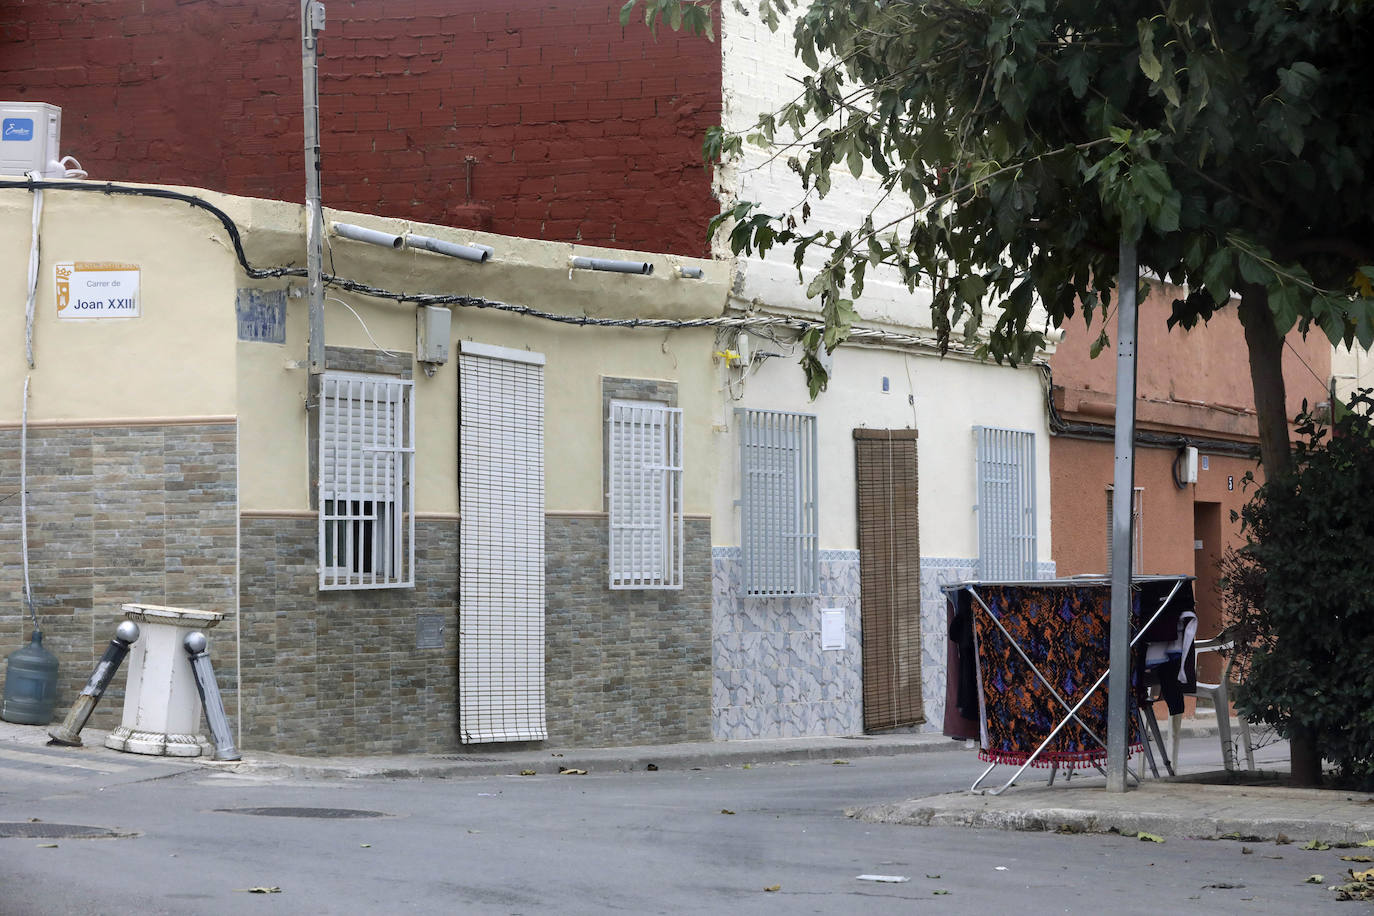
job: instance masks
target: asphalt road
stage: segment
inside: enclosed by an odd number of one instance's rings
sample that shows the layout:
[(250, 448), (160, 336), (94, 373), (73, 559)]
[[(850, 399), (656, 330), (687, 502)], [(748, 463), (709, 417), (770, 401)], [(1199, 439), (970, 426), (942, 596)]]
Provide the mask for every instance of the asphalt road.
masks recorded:
[[(1328, 889), (1303, 882), (1313, 872), (1336, 878), (1348, 866), (1335, 851), (1311, 852), (1288, 846), (1170, 838), (1161, 845), (1127, 837), (961, 830), (864, 824), (843, 816), (845, 807), (964, 789), (981, 769), (971, 753), (930, 753), (850, 761), (632, 773), (388, 780), (286, 781), (232, 776), (177, 762), (140, 761), (115, 772), (42, 766), (8, 769), (0, 791), (0, 833), (68, 825), (110, 828), (120, 836), (96, 839), (32, 836), (0, 838), (0, 915), (44, 914), (739, 913), (1233, 913), (1356, 912), (1361, 904), (1338, 903)], [(249, 808), (293, 808), (356, 816), (313, 817), (251, 814)], [(874, 874), (909, 878), (901, 884), (858, 880)]]

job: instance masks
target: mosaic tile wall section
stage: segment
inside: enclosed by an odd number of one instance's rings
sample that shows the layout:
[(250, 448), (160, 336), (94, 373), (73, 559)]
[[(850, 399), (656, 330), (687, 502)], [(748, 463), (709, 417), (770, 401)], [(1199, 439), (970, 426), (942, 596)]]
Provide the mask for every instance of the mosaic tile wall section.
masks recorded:
[[(922, 658), (921, 662), (922, 696), (926, 720), (921, 731), (938, 733), (942, 731), (946, 690), (947, 618), (944, 595), (940, 590), (943, 585), (976, 579), (978, 562), (974, 559), (922, 557), (921, 562), (921, 614)], [(1037, 578), (1054, 578), (1056, 563), (1050, 561), (1037, 564)]]
[[(862, 734), (862, 690), (859, 591), (859, 553), (855, 551), (820, 551), (820, 597), (755, 599), (743, 596), (741, 552), (737, 546), (712, 548), (712, 735), (718, 740)], [(821, 610), (842, 607), (845, 611), (846, 636), (843, 650), (821, 650)]]

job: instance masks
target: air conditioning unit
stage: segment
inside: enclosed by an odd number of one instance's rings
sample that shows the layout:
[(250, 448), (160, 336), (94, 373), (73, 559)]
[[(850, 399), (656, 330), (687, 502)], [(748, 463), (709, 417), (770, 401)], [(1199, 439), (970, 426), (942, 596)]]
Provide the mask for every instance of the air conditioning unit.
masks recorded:
[(60, 161), (59, 143), (60, 139), (61, 108), (47, 103), (14, 102), (0, 101), (0, 175), (23, 177), (30, 171), (37, 172), (41, 178), (60, 178), (66, 176), (66, 168)]

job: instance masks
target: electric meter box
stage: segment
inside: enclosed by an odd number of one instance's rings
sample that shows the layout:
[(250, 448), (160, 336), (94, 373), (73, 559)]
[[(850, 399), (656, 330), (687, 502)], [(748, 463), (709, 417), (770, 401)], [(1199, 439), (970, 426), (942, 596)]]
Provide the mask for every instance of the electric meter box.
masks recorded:
[(438, 364), (446, 363), (449, 358), (451, 323), (451, 312), (447, 307), (425, 306), (417, 309), (417, 361)]
[(61, 108), (47, 103), (0, 101), (0, 175), (22, 177), (32, 170), (43, 178), (65, 177), (65, 169), (59, 163)]

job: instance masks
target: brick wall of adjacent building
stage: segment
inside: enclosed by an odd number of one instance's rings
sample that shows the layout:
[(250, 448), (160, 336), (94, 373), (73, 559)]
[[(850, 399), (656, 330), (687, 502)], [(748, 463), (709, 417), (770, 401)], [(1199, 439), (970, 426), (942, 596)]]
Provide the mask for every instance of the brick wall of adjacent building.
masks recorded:
[[(248, 517), (242, 521), (242, 638), (243, 746), (247, 749), (307, 754), (499, 752), (503, 746), (463, 746), (457, 731), (458, 521), (423, 519), (416, 523), (416, 589), (318, 592), (316, 572), (316, 524), (313, 518)], [(607, 523), (605, 517), (551, 517), (547, 519), (546, 661), (549, 743), (589, 747), (711, 739), (711, 630), (709, 521), (695, 520), (686, 523), (684, 591), (610, 591), (607, 586)], [(441, 615), (444, 623), (442, 648), (417, 648), (418, 616)]]
[[(236, 587), (237, 443), (232, 422), (108, 427), (32, 427), (28, 430), (27, 467), (29, 572), (34, 601), (48, 649), (59, 658), (58, 720), (79, 694), (112, 637), (124, 603), (158, 604), (226, 613), (226, 621), (211, 633), (212, 657), (221, 668), (235, 656), (233, 619)], [(32, 625), (24, 610), (20, 512), (20, 430), (0, 428), (0, 655), (26, 644)], [(121, 671), (90, 720), (90, 727), (108, 729), (120, 723), (126, 677)], [(231, 716), (238, 706), (232, 678), (220, 683)]]
[[(328, 206), (528, 237), (699, 255), (706, 253), (705, 223), (717, 211), (699, 155), (705, 128), (721, 121), (720, 45), (665, 30), (655, 39), (641, 23), (619, 26), (620, 0), (393, 0), (382, 3), (328, 3), (319, 69), (323, 200)], [(299, 4), (257, 0), (107, 0), (97, 3), (18, 0), (0, 5), (0, 98), (53, 103), (63, 108), (62, 153), (76, 155), (93, 178), (193, 185), (243, 195), (300, 201), (304, 192)]]

